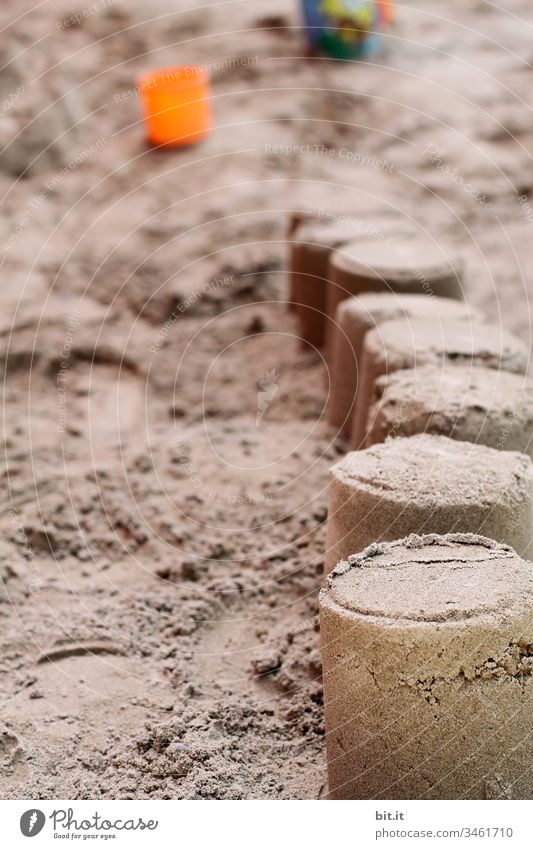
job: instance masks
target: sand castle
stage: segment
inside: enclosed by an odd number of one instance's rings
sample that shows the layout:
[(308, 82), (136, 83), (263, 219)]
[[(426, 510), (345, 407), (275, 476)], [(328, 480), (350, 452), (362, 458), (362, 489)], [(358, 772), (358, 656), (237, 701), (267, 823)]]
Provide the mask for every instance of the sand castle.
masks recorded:
[(505, 452), (479, 445), (451, 440), (445, 437), (424, 435), (393, 439), (365, 450), (350, 452), (331, 469), (325, 565), (327, 573), (340, 561), (378, 541), (400, 539), (412, 533), (447, 533), (455, 531), (478, 533), (512, 546), (521, 556), (533, 556), (533, 462), (520, 452)]
[[(522, 797), (530, 791), (526, 774), (533, 749), (523, 731), (531, 689), (533, 626), (533, 566), (521, 558), (533, 558), (533, 465), (532, 461), (533, 383), (525, 377), (529, 351), (515, 336), (489, 323), (464, 301), (461, 266), (419, 240), (410, 238), (343, 243), (350, 231), (342, 227), (325, 228), (309, 222), (301, 224), (293, 248), (292, 280), (299, 297), (298, 317), (301, 337), (320, 348), (326, 342), (331, 384), (328, 422), (350, 441), (352, 449), (331, 469), (325, 564), (327, 583), (320, 596), (320, 610), (330, 799)], [(486, 733), (501, 720), (499, 734)]]
[(420, 294), (368, 293), (342, 301), (337, 310), (335, 327), (331, 337), (331, 356), (329, 361), (331, 377), (331, 387), (328, 411), (328, 421), (348, 438), (352, 428), (352, 415), (357, 406), (358, 385), (361, 377), (361, 365), (364, 340), (367, 333), (386, 321), (404, 318), (409, 319), (420, 318), (443, 322), (450, 320), (480, 320), (480, 314), (464, 302), (445, 298)]
[(475, 442), (494, 448), (524, 452), (533, 458), (533, 381), (521, 375), (475, 366), (455, 366), (448, 368), (429, 366), (421, 368), (401, 370), (378, 379), (374, 384), (375, 400), (368, 413), (366, 446), (381, 442), (390, 436), (408, 436), (420, 433), (440, 434), (461, 441)]
[(530, 798), (530, 771), (533, 746), (529, 733), (531, 701), (533, 697), (533, 568), (508, 547), (477, 535), (417, 536), (371, 547), (339, 564), (320, 593), (320, 615), (325, 697), (329, 791), (330, 799), (451, 799)]
[[(463, 281), (462, 264), (460, 258), (448, 250), (447, 255), (437, 246), (419, 237), (394, 238), (378, 239), (361, 243), (352, 243), (336, 251), (332, 256), (329, 267), (330, 282), (327, 292), (327, 316), (333, 321), (340, 303), (347, 298), (366, 292), (384, 292), (413, 293), (463, 299)], [(328, 335), (327, 344), (329, 350), (332, 337)]]
[(290, 276), (292, 284), (291, 300), (294, 302), (299, 322), (299, 331), (302, 342), (321, 348), (324, 342), (326, 321), (326, 293), (329, 258), (334, 249), (354, 239), (356, 235), (355, 223), (343, 221), (334, 224), (321, 220), (308, 222), (304, 220), (297, 228), (290, 246)]
[(292, 214), (288, 226), (289, 251), (290, 307), (298, 313), (299, 331), (303, 342), (321, 348), (327, 342), (328, 351), (333, 343), (337, 306), (348, 297), (365, 292), (385, 292), (414, 293), (463, 299), (462, 262), (456, 255), (447, 256), (436, 246), (418, 236), (409, 225), (385, 214), (370, 216), (353, 215), (319, 216), (308, 211)]
[(357, 409), (354, 416), (350, 443), (353, 448), (360, 447), (364, 441), (368, 411), (374, 399), (374, 385), (377, 378), (399, 370), (431, 364), (436, 366), (475, 365), (522, 374), (526, 372), (529, 356), (526, 346), (512, 334), (495, 325), (452, 321), (441, 322), (416, 319), (387, 322), (366, 334), (363, 347), (360, 384)]
[(290, 299), (298, 316), (299, 331), (302, 342), (321, 349), (324, 345), (327, 333), (328, 317), (328, 293), (330, 289), (329, 274), (330, 260), (336, 249), (348, 244), (358, 245), (374, 239), (384, 239), (387, 235), (398, 231), (398, 225), (391, 216), (375, 216), (367, 220), (356, 215), (333, 217), (312, 216), (309, 212), (293, 217), (289, 226), (290, 240), (290, 257), (289, 261), (291, 288)]

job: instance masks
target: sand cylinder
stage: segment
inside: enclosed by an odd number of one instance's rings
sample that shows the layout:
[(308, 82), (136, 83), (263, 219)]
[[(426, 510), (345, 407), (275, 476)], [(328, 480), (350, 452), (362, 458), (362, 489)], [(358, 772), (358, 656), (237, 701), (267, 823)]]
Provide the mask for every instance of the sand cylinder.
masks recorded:
[(517, 452), (501, 451), (480, 445), (452, 440), (445, 437), (423, 434), (405, 438), (392, 439), (363, 450), (349, 453), (330, 470), (330, 482), (325, 565), (327, 574), (341, 560), (375, 542), (398, 539), (413, 533), (432, 532), (442, 534), (453, 532), (479, 533), (511, 546), (522, 556), (533, 556), (533, 464), (529, 457)]
[(291, 242), (294, 239), (299, 228), (305, 221), (316, 221), (320, 218), (318, 213), (309, 209), (294, 210), (290, 215), (287, 230), (287, 238), (289, 246), (289, 257), (288, 261), (289, 271), (289, 286), (288, 309), (292, 312), (296, 312), (298, 300), (297, 297), (297, 291), (295, 277), (292, 271), (292, 258), (291, 254), (292, 248)]
[[(330, 285), (328, 289), (327, 312), (330, 319), (334, 318), (339, 304), (348, 297), (370, 291), (414, 293), (462, 299), (463, 295), (462, 270), (462, 261), (449, 250), (445, 253), (436, 245), (420, 237), (411, 236), (398, 238), (392, 237), (385, 239), (375, 239), (343, 246), (332, 255), (329, 268)], [(330, 339), (328, 334), (327, 345), (329, 359)]]
[(508, 333), (498, 326), (458, 321), (441, 322), (407, 318), (401, 320), (386, 322), (366, 334), (364, 341), (357, 409), (354, 416), (350, 444), (353, 449), (364, 445), (368, 412), (374, 400), (375, 382), (378, 377), (391, 374), (400, 369), (419, 367), (432, 364), (441, 367), (455, 365), (477, 365), (522, 374), (526, 372), (528, 361), (528, 351), (525, 345), (512, 334)]
[(461, 301), (418, 294), (368, 293), (342, 301), (337, 310), (331, 348), (330, 369), (331, 390), (328, 411), (328, 419), (331, 425), (340, 429), (348, 438), (351, 432), (353, 412), (357, 405), (357, 391), (361, 365), (361, 356), (365, 334), (383, 322), (403, 318), (431, 318), (442, 321), (453, 319), (475, 320), (480, 318), (478, 312)]
[(370, 238), (384, 238), (387, 234), (406, 231), (406, 225), (398, 221), (396, 217), (383, 215), (370, 218), (356, 215), (339, 215), (307, 217), (292, 231), (289, 264), (290, 269), (291, 295), (296, 305), (302, 342), (320, 348), (324, 346), (326, 331), (328, 290), (330, 286), (328, 277), (330, 257), (336, 249), (349, 243), (365, 242)]
[(456, 440), (474, 442), (498, 449), (520, 451), (533, 457), (533, 381), (521, 375), (475, 366), (456, 366), (443, 368), (429, 366), (421, 368), (401, 370), (377, 380), (374, 386), (376, 400), (368, 413), (366, 446), (382, 442), (389, 436), (409, 436), (421, 433), (444, 435)]
[(323, 666), (329, 795), (333, 799), (529, 799), (533, 790), (531, 771), (533, 737), (530, 733), (533, 685), (533, 565), (521, 559), (511, 548), (476, 535), (417, 536), (372, 547), (337, 566), (320, 595), (320, 625)]
[(329, 260), (332, 251), (341, 245), (353, 240), (357, 234), (354, 223), (342, 221), (335, 223), (316, 222), (304, 222), (297, 228), (290, 246), (290, 269), (291, 289), (299, 324), (300, 337), (303, 343), (321, 348), (324, 343), (326, 307), (327, 279)]

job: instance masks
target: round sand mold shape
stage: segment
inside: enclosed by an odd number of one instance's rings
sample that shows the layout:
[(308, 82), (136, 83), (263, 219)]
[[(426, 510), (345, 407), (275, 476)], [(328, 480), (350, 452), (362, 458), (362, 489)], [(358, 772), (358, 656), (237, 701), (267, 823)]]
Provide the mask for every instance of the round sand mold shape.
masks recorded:
[(376, 399), (368, 414), (366, 446), (382, 442), (389, 436), (407, 436), (424, 433), (448, 436), (456, 440), (474, 442), (498, 449), (520, 451), (533, 457), (533, 381), (521, 375), (479, 367), (458, 366), (443, 368), (428, 366), (423, 368), (401, 370), (377, 380), (374, 387)]
[(386, 322), (367, 333), (364, 340), (357, 410), (353, 418), (353, 425), (350, 443), (353, 448), (361, 447), (364, 442), (369, 409), (374, 400), (376, 378), (404, 369), (433, 365), (442, 367), (456, 365), (481, 366), (525, 375), (528, 363), (528, 351), (525, 345), (512, 334), (506, 332), (500, 326), (456, 321), (439, 322), (415, 318)]
[(291, 296), (294, 302), (299, 324), (299, 330), (302, 342), (320, 348), (324, 342), (327, 280), (329, 257), (334, 249), (354, 239), (356, 235), (355, 226), (351, 223), (330, 224), (322, 222), (304, 223), (297, 229), (290, 246), (290, 266)]
[(419, 536), (375, 546), (339, 565), (320, 594), (320, 625), (323, 665), (329, 793), (331, 799), (531, 799), (533, 740), (530, 730), (533, 688), (533, 565), (521, 559), (512, 549), (477, 535)]
[(409, 438), (392, 439), (364, 450), (349, 453), (331, 469), (327, 529), (326, 572), (330, 572), (338, 562), (376, 542), (402, 538), (413, 533), (479, 533), (511, 546), (522, 556), (533, 557), (533, 465), (529, 457), (517, 452), (504, 451), (432, 435), (417, 435)]
[(290, 270), (289, 277), (289, 288), (288, 309), (292, 312), (296, 312), (296, 305), (298, 300), (297, 293), (297, 288), (294, 275), (292, 272), (292, 259), (291, 255), (292, 247), (290, 243), (295, 236), (300, 226), (307, 221), (316, 221), (318, 218), (318, 213), (310, 210), (297, 210), (290, 214), (287, 230), (287, 237), (289, 245), (289, 258), (288, 265)]
[[(348, 297), (371, 291), (425, 294), (459, 299), (463, 299), (462, 262), (451, 250), (444, 251), (429, 241), (419, 237), (390, 237), (385, 239), (375, 239), (343, 246), (332, 255), (328, 271), (331, 284), (328, 289), (327, 312), (329, 318), (334, 319), (339, 304)], [(328, 333), (328, 358), (333, 336)]]
[(389, 293), (368, 293), (344, 301), (339, 305), (335, 318), (336, 325), (332, 339), (330, 366), (331, 370), (331, 391), (328, 415), (330, 424), (343, 432), (345, 436), (350, 437), (353, 416), (357, 405), (358, 380), (360, 376), (363, 345), (366, 333), (387, 321), (405, 318), (422, 318), (445, 322), (449, 320), (473, 320), (480, 319), (479, 313), (464, 302), (424, 295)]
[(293, 233), (290, 248), (290, 266), (291, 296), (295, 303), (299, 322), (299, 330), (303, 345), (307, 344), (320, 348), (324, 345), (326, 330), (327, 295), (330, 284), (328, 278), (329, 260), (334, 250), (349, 243), (360, 243), (374, 237), (384, 238), (386, 234), (402, 232), (402, 225), (392, 217), (364, 218), (354, 216), (339, 216), (339, 220), (332, 219), (304, 220)]

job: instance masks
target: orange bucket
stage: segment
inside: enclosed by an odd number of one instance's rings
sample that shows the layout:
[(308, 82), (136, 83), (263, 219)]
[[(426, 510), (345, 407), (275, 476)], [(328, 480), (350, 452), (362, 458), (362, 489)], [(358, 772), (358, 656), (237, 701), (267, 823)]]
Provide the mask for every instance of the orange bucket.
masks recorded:
[(209, 79), (207, 73), (201, 66), (192, 66), (171, 67), (144, 74), (139, 80), (139, 90), (144, 112), (146, 129), (149, 142), (154, 145), (183, 146), (197, 142), (206, 137), (212, 129), (212, 122)]

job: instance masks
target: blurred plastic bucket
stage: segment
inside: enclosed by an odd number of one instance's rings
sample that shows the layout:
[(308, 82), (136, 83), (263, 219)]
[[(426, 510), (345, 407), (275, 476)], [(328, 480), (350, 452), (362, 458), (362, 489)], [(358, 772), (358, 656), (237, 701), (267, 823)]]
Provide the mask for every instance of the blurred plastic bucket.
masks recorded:
[(171, 67), (144, 74), (139, 80), (139, 90), (144, 113), (147, 136), (150, 143), (156, 145), (183, 146), (195, 143), (206, 137), (212, 129), (212, 123), (209, 79), (206, 71), (199, 66), (192, 66)]

